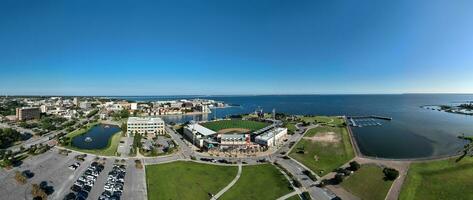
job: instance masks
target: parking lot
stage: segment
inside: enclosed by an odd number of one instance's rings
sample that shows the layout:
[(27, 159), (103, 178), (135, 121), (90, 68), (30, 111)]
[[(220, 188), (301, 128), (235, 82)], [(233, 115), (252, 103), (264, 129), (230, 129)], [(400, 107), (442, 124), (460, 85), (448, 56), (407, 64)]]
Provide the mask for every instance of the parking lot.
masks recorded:
[[(20, 167), (7, 171), (3, 169), (0, 169), (0, 180), (3, 180), (0, 184), (0, 194), (2, 194), (2, 199), (6, 200), (10, 199), (14, 200), (23, 199), (32, 199), (31, 190), (31, 184), (38, 184), (43, 181), (53, 188), (54, 192), (50, 195), (50, 199), (61, 199), (68, 193), (66, 193), (69, 189), (69, 183), (73, 183), (74, 180), (78, 178), (82, 171), (84, 171), (86, 166), (91, 163), (92, 158), (87, 157), (76, 170), (69, 169), (69, 166), (77, 162), (74, 156), (79, 154), (71, 153), (67, 156), (59, 155), (57, 149), (53, 149), (40, 155), (26, 159)], [(31, 171), (34, 175), (31, 179), (28, 179), (26, 184), (22, 185), (17, 183), (14, 177), (16, 169), (21, 172), (25, 170)]]
[(124, 193), (122, 199), (136, 199), (138, 200), (143, 199), (141, 200), (147, 199), (146, 183), (145, 178), (145, 169), (136, 169), (134, 159), (131, 159), (127, 161), (126, 173), (127, 171), (126, 180), (124, 186)]
[(97, 177), (103, 173), (105, 160), (95, 159), (94, 160), (81, 175), (78, 179), (74, 181), (74, 183), (71, 187), (69, 193), (65, 196), (64, 200), (84, 200), (88, 198), (89, 196), (91, 197), (90, 193), (96, 186)]
[(120, 141), (119, 145), (117, 149), (117, 151), (121, 156), (122, 157), (126, 157), (128, 156), (133, 143), (133, 137), (122, 137)]

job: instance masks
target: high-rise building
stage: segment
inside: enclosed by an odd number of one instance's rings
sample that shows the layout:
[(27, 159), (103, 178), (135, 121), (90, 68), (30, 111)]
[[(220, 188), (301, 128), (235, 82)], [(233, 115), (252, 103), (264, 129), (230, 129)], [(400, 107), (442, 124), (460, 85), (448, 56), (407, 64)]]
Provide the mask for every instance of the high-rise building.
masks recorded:
[(26, 120), (39, 119), (40, 117), (41, 112), (40, 108), (36, 107), (24, 107), (22, 108), (16, 108), (16, 116), (17, 120), (22, 121)]
[(77, 97), (76, 96), (73, 100), (73, 104), (76, 106), (79, 106), (79, 101)]

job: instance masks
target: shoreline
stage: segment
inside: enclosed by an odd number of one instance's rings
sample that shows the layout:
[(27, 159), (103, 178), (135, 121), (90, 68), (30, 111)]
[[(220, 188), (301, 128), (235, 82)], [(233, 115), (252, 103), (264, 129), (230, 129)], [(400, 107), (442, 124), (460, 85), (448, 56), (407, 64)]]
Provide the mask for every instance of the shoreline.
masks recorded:
[[(159, 117), (168, 116), (185, 116), (200, 115), (211, 114), (214, 112), (187, 112), (189, 113), (175, 114), (170, 114), (158, 115), (154, 115)], [(226, 106), (224, 107), (215, 107), (210, 109), (210, 110), (215, 109), (224, 109), (234, 107), (240, 107), (238, 106)], [(149, 117), (148, 115), (147, 117)]]
[[(358, 143), (352, 131), (351, 127), (347, 124), (346, 128), (347, 128), (350, 138), (350, 140), (354, 149), (355, 155), (357, 157), (375, 160), (391, 161), (395, 161), (416, 162), (427, 162), (431, 161), (442, 160), (457, 157), (461, 155), (461, 153), (457, 153), (448, 155), (428, 156), (426, 157), (408, 158), (395, 158), (375, 157), (366, 155), (362, 153), (358, 145)], [(344, 118), (346, 121), (346, 116)]]

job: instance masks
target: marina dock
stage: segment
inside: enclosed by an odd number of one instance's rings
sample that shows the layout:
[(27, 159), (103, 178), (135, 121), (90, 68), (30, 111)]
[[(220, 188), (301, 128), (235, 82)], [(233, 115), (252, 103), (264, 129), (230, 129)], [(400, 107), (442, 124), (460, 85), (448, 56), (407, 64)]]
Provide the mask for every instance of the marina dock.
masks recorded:
[(389, 121), (393, 119), (391, 117), (387, 117), (374, 115), (369, 115), (371, 116), (351, 116), (347, 117), (348, 121), (350, 126), (355, 127), (377, 126), (383, 125), (378, 121), (381, 120), (385, 120)]

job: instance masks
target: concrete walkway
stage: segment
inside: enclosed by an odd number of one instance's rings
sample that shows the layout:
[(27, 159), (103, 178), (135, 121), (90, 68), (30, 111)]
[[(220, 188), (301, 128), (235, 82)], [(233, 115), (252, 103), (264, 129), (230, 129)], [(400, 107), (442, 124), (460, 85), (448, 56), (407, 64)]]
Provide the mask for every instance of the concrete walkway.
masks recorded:
[(240, 163), (238, 166), (238, 172), (235, 178), (231, 181), (229, 185), (228, 185), (223, 189), (216, 194), (216, 195), (211, 198), (211, 200), (217, 200), (219, 198), (233, 186), (239, 179), (241, 175), (242, 170), (242, 166)]
[(287, 199), (291, 197), (299, 194), (298, 191), (294, 191), (281, 197), (276, 200), (283, 200)]

